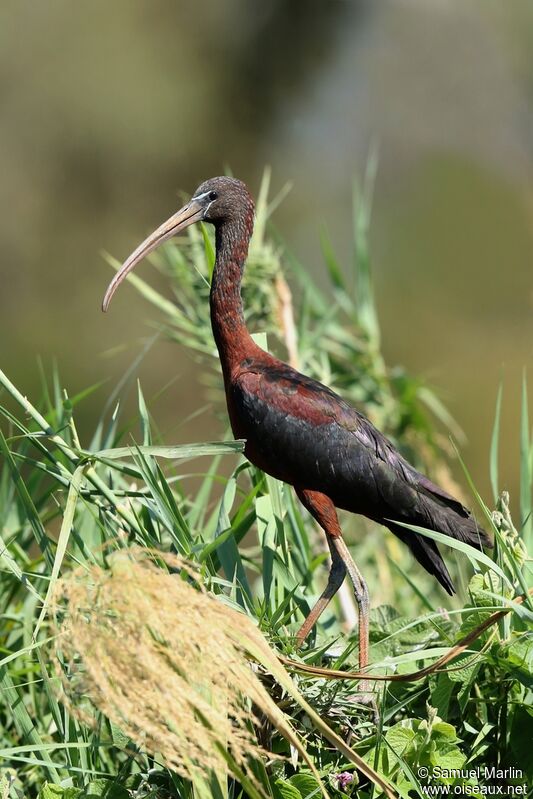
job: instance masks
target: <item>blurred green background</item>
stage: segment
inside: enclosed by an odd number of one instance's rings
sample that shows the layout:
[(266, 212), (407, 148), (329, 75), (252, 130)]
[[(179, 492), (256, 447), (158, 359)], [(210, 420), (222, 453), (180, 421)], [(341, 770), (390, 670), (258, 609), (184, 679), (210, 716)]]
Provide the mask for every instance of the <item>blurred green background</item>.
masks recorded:
[[(518, 480), (518, 427), (521, 374), (533, 355), (533, 194), (533, 6), (529, 0), (354, 2), (281, 2), (138, 0), (20, 2), (0, 7), (0, 165), (2, 273), (1, 311), (2, 367), (24, 392), (34, 397), (39, 390), (38, 355), (47, 369), (55, 358), (70, 395), (106, 377), (109, 382), (83, 408), (82, 423), (89, 431), (110, 389), (153, 331), (146, 323), (154, 314), (132, 288), (123, 288), (106, 318), (99, 308), (111, 272), (101, 250), (123, 258), (204, 179), (230, 168), (256, 192), (265, 163), (272, 165), (274, 190), (291, 180), (293, 189), (273, 220), (287, 243), (315, 276), (323, 269), (319, 243), (320, 226), (326, 224), (338, 252), (347, 264), (350, 254), (352, 179), (363, 172), (371, 144), (379, 144), (380, 161), (371, 230), (373, 265), (386, 359), (424, 377), (437, 390), (468, 435), (462, 452), (477, 484), (488, 497), (488, 454), (497, 387), (503, 375), (505, 387), (502, 426), (502, 483), (516, 492)], [(167, 443), (221, 437), (220, 425), (209, 411), (178, 427), (200, 403), (196, 367), (185, 351), (161, 340), (138, 370), (148, 401), (169, 381), (176, 380), (150, 407)], [(138, 272), (155, 281), (153, 269)]]

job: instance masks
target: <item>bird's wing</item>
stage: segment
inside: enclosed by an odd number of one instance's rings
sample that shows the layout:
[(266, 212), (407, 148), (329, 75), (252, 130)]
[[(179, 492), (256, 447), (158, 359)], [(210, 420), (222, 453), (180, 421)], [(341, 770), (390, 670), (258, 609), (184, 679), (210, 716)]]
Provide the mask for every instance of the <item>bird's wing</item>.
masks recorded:
[[(355, 486), (361, 479), (368, 480), (368, 471), (384, 486), (393, 482), (403, 484), (466, 517), (470, 513), (461, 503), (411, 466), (384, 435), (364, 416), (334, 392), (319, 382), (303, 375), (282, 362), (277, 361), (268, 364), (252, 363), (240, 375), (236, 384), (239, 404), (254, 428), (261, 431), (263, 446), (273, 458), (284, 454), (292, 463), (293, 472), (300, 458), (302, 467), (314, 466), (320, 473), (320, 479), (327, 480), (329, 473), (338, 486), (340, 481)], [(244, 437), (253, 436), (253, 431), (245, 430)]]
[(453, 593), (453, 583), (434, 541), (401, 526), (405, 523), (435, 530), (478, 548), (492, 545), (488, 537), (463, 505), (412, 467), (385, 437), (365, 417), (325, 386), (300, 374), (281, 362), (249, 364), (233, 383), (231, 399), (232, 421), (237, 420), (238, 435), (247, 439), (245, 452), (252, 461), (269, 473), (295, 486), (320, 491), (330, 497), (336, 506), (371, 518), (384, 524), (409, 546), (414, 556), (430, 574), (434, 575), (449, 593)]

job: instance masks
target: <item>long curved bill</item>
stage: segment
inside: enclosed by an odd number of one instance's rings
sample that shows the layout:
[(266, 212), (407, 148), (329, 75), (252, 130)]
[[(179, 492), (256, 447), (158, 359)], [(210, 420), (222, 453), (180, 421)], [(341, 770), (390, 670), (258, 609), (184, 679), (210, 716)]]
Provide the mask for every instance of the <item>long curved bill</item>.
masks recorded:
[(106, 312), (113, 296), (118, 287), (139, 262), (162, 243), (192, 224), (203, 219), (204, 207), (196, 200), (192, 200), (172, 216), (147, 237), (127, 259), (109, 284), (102, 303), (102, 310)]

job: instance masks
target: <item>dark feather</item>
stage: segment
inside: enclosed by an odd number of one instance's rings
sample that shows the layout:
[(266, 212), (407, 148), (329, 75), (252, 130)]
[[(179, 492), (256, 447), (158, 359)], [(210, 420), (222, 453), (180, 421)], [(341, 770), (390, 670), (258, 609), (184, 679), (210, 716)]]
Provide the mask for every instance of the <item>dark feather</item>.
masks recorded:
[(393, 524), (397, 521), (427, 528), (477, 547), (492, 545), (489, 538), (462, 503), (437, 486), (408, 463), (385, 436), (378, 431), (366, 418), (327, 387), (301, 374), (279, 361), (265, 363), (250, 360), (233, 384), (228, 400), (235, 434), (247, 440), (246, 453), (252, 462), (285, 482), (305, 489), (319, 491), (330, 497), (336, 506), (368, 517), (386, 526), (410, 548), (414, 556), (429, 573), (435, 576), (449, 593), (453, 593), (453, 584), (434, 541)]

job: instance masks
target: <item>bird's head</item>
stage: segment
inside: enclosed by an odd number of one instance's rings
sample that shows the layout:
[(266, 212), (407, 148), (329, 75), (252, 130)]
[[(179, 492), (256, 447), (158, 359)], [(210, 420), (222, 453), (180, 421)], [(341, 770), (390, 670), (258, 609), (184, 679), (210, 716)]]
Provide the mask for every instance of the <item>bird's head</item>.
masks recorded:
[(225, 176), (221, 176), (204, 181), (195, 191), (190, 201), (148, 236), (125, 261), (109, 285), (102, 304), (102, 309), (106, 312), (117, 288), (127, 275), (139, 262), (162, 243), (196, 222), (205, 221), (217, 226), (230, 222), (238, 223), (253, 218), (254, 205), (253, 200), (246, 186), (242, 181)]
[(238, 221), (254, 211), (253, 200), (245, 184), (241, 181), (230, 177), (222, 176), (220, 177), (212, 178), (202, 183), (195, 191), (191, 203), (196, 202), (204, 209), (202, 219), (215, 225), (230, 221)]

